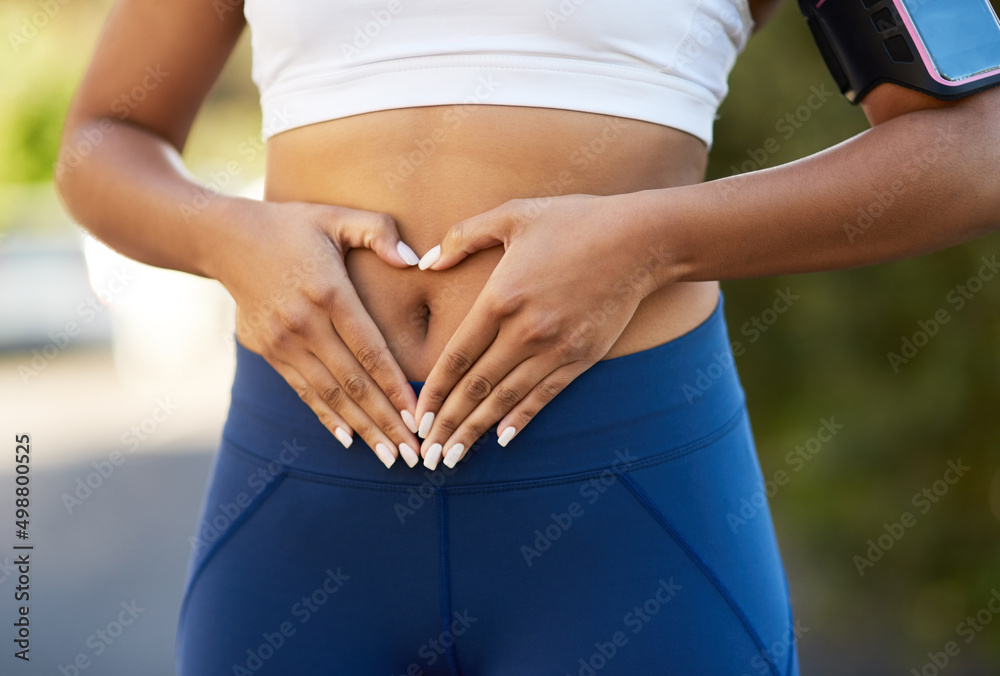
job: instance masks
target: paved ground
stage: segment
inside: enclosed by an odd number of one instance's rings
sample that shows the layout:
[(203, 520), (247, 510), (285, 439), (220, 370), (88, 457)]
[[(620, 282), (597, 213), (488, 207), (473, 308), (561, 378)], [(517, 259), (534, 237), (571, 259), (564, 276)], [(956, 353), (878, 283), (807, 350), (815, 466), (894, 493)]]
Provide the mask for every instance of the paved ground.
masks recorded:
[[(190, 547), (188, 537), (193, 532), (211, 456), (206, 450), (175, 448), (171, 452), (129, 457), (88, 499), (69, 513), (59, 496), (73, 490), (76, 478), (94, 470), (86, 463), (39, 469), (32, 474), (33, 502), (31, 533), (35, 548), (31, 553), (31, 663), (25, 665), (11, 656), (9, 637), (16, 574), (7, 574), (0, 585), (4, 645), (0, 661), (0, 673), (11, 675), (92, 674), (112, 676), (170, 676), (173, 672), (173, 637)], [(0, 574), (10, 573), (10, 536), (6, 535), (0, 555)], [(116, 623), (126, 608), (132, 609), (120, 619), (131, 622), (118, 636)], [(82, 654), (90, 667), (77, 671), (70, 667)], [(0, 476), (0, 486), (10, 486), (13, 477), (8, 472)], [(100, 630), (107, 632), (108, 641), (96, 633)], [(8, 500), (2, 514), (10, 514)]]
[[(233, 364), (230, 347), (220, 338), (209, 356), (182, 369), (160, 359), (137, 363), (108, 345), (62, 350), (32, 377), (23, 377), (34, 355), (30, 352), (0, 354), (0, 556), (1, 675), (74, 674), (168, 676), (174, 673), (173, 639), (190, 546), (210, 464), (226, 413)], [(10, 641), (17, 573), (10, 566), (14, 558), (14, 436), (25, 432), (31, 435), (31, 477), (30, 542), (36, 546), (31, 553), (31, 663), (14, 659)], [(127, 607), (135, 619), (120, 631), (115, 623)], [(107, 641), (97, 631), (107, 631)]]

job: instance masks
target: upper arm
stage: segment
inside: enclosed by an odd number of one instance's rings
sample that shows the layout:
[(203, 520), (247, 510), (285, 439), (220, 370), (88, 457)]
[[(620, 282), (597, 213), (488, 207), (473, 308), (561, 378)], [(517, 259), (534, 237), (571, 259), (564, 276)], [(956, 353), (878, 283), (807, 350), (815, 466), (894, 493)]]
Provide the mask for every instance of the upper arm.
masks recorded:
[(94, 54), (72, 102), (66, 126), (67, 130), (91, 120), (105, 117), (130, 121), (161, 136), (178, 149), (182, 149), (198, 110), (220, 73), (245, 25), (241, 0), (118, 0), (109, 14)]
[(918, 91), (890, 83), (883, 83), (874, 87), (862, 100), (859, 104), (872, 126), (875, 126), (905, 113), (916, 111), (952, 107), (960, 104), (962, 99), (951, 101), (944, 101)]
[(988, 124), (995, 130), (1000, 122), (1000, 87), (996, 87), (952, 101), (944, 101), (918, 91), (890, 83), (883, 83), (873, 88), (859, 104), (872, 127), (909, 112), (939, 109), (943, 110), (962, 111), (971, 120)]

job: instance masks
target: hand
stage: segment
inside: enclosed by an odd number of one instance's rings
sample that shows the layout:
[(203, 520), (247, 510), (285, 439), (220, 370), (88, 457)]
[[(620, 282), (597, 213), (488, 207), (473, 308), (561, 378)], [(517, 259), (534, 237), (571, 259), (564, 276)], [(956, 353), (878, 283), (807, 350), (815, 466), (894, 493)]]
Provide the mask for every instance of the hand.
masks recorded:
[(418, 462), (416, 428), (409, 412), (415, 410), (416, 395), (357, 294), (343, 262), (350, 247), (370, 247), (383, 261), (399, 269), (416, 263), (416, 255), (401, 241), (394, 221), (389, 215), (333, 206), (295, 202), (280, 203), (243, 201), (229, 250), (218, 255), (216, 275), (237, 302), (237, 338), (242, 345), (265, 358), (346, 448), (353, 442), (352, 431), (357, 431), (388, 468), (400, 453), (411, 468)]
[(491, 210), (453, 225), (440, 245), (426, 254), (420, 265), (429, 270), (447, 269), (475, 251), (502, 244), (506, 250), (470, 311), (444, 349), (423, 386), (416, 407), (425, 466), (434, 469), (443, 454), (445, 465), (452, 468), (467, 452), (471, 445), (496, 422), (500, 445), (504, 446), (551, 400), (574, 379), (607, 354), (632, 317), (640, 301), (660, 286), (653, 268), (664, 260), (662, 256), (649, 257), (636, 214), (628, 195), (597, 196), (575, 195), (511, 200)]

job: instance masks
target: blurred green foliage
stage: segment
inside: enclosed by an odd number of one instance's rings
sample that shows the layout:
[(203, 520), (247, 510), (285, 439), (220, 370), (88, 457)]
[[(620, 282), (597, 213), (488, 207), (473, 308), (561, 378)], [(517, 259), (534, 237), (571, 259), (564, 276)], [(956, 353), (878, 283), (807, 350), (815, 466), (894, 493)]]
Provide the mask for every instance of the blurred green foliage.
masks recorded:
[[(1000, 255), (1000, 239), (995, 234), (929, 256), (853, 270), (725, 282), (726, 312), (732, 337), (746, 348), (736, 361), (744, 382), (765, 478), (783, 470), (791, 479), (775, 489), (771, 504), (788, 569), (797, 615), (810, 630), (802, 639), (802, 654), (853, 650), (858, 646), (878, 646), (889, 664), (908, 673), (949, 640), (956, 640), (956, 625), (985, 606), (1000, 579), (1000, 277), (987, 282), (959, 309), (949, 294), (976, 274), (982, 258)], [(776, 166), (828, 147), (868, 128), (862, 112), (836, 95), (814, 110), (806, 105), (815, 88), (836, 91), (793, 2), (788, 2), (750, 43), (732, 75), (730, 94), (720, 110), (708, 178)], [(24, 46), (8, 46), (0, 74), (0, 185), (48, 181), (66, 108), (110, 4), (107, 0), (72, 0)], [(198, 174), (232, 160), (241, 141), (260, 137), (257, 93), (249, 78), (249, 44), (246, 35), (197, 121), (184, 157)], [(861, 577), (853, 560), (906, 511), (916, 514), (916, 524)], [(942, 309), (950, 319), (896, 374), (886, 356)], [(914, 495), (943, 477), (948, 460), (959, 460), (972, 469), (923, 515), (913, 504)], [(963, 650), (963, 661), (974, 655), (1000, 668), (1000, 621), (996, 621)], [(844, 426), (806, 462), (789, 461), (788, 455), (815, 435), (825, 418)], [(765, 318), (779, 288), (801, 297), (766, 330), (754, 332), (753, 318)], [(0, 26), (16, 27), (38, 4), (19, 0), (0, 4)], [(9, 227), (17, 209), (9, 199), (0, 208), (0, 228)], [(262, 156), (246, 174), (262, 173)]]
[[(63, 224), (48, 217), (52, 195), (49, 189), (47, 196), (25, 184), (47, 183), (51, 180), (64, 119), (72, 97), (92, 53), (104, 21), (112, 5), (112, 0), (55, 0), (47, 5), (59, 11), (44, 13), (38, 0), (4, 0), (0, 5), (3, 44), (0, 48), (0, 95), (0, 232), (16, 227), (52, 228)], [(199, 114), (184, 151), (185, 160), (196, 175), (204, 178), (238, 155), (237, 150), (245, 141), (260, 141), (260, 117), (256, 90), (250, 78), (250, 49), (248, 33), (241, 40), (210, 97)], [(240, 179), (245, 183), (263, 175), (263, 152), (246, 164)]]

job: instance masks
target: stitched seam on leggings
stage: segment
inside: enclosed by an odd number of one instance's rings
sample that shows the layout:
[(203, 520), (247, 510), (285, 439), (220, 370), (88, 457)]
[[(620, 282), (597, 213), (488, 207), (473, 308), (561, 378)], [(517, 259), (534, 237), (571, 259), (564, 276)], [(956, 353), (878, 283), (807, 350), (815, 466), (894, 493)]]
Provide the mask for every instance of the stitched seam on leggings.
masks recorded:
[[(442, 629), (442, 635), (451, 633), (450, 625), (451, 615), (448, 525), (447, 497), (444, 490), (440, 488), (435, 488), (438, 500), (438, 523), (440, 582), (439, 596), (440, 618)], [(455, 652), (455, 641), (453, 635), (450, 644), (446, 649), (446, 654), (450, 670), (453, 676), (461, 676)]]
[[(579, 482), (601, 476), (613, 468), (609, 465), (601, 468), (557, 477), (504, 481), (487, 484), (475, 484), (449, 487), (448, 492), (454, 494), (471, 494), (514, 491)], [(723, 425), (712, 432), (688, 444), (627, 464), (626, 470), (637, 470), (653, 466), (677, 459), (703, 449), (727, 434), (742, 421), (745, 407), (741, 406)], [(285, 471), (292, 477), (300, 480), (372, 491), (405, 493), (427, 484), (392, 484), (330, 476), (306, 470), (292, 469), (285, 464)], [(229, 438), (222, 439), (233, 451), (242, 454), (264, 466), (275, 461), (263, 457)]]
[(697, 566), (709, 580), (730, 607), (765, 660), (774, 676), (781, 676), (764, 644), (743, 610), (730, 591), (707, 562), (697, 552), (656, 505), (641, 486), (631, 477), (624, 472), (615, 470), (622, 483), (663, 528), (674, 541)]
[(178, 636), (184, 626), (188, 602), (199, 577), (208, 564), (224, 543), (228, 541), (270, 496), (284, 480), (286, 473), (282, 472), (275, 476), (272, 482), (268, 484), (232, 523), (222, 535), (212, 544), (199, 564), (192, 572), (181, 606), (179, 615)]
[(789, 601), (788, 607), (790, 639), (791, 643), (788, 655), (788, 658), (785, 670), (787, 674), (791, 674), (791, 670), (795, 653), (797, 638), (795, 631), (794, 616), (790, 600), (790, 591), (785, 571), (782, 568), (782, 579), (786, 597)]

